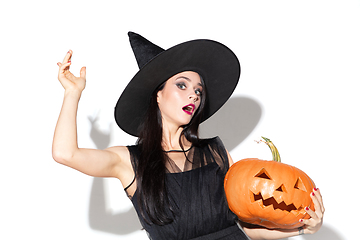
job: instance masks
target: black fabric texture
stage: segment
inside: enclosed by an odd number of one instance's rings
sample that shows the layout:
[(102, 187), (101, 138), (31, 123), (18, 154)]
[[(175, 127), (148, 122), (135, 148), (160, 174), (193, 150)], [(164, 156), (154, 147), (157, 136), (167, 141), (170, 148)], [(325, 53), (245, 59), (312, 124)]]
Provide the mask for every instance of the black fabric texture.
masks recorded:
[(134, 53), (136, 60), (140, 69), (147, 63), (152, 59), (165, 50), (156, 45), (151, 42), (140, 35), (132, 32), (128, 33), (130, 44)]
[[(152, 224), (147, 224), (142, 217), (139, 207), (137, 197), (137, 192), (130, 198), (138, 214), (141, 223), (148, 234), (150, 239), (156, 240), (169, 239), (179, 240), (184, 239), (202, 239), (206, 240), (225, 239), (231, 240), (240, 239), (248, 239), (240, 228), (236, 224), (237, 217), (229, 209), (227, 203), (223, 185), (225, 175), (229, 167), (227, 153), (220, 139), (217, 137), (215, 138), (201, 140), (201, 147), (193, 147), (186, 153), (190, 160), (185, 163), (184, 169), (180, 169), (171, 159), (171, 154), (169, 154), (169, 163), (167, 166), (166, 186), (172, 211), (166, 210), (168, 215), (173, 218), (173, 222), (163, 226)], [(134, 170), (136, 175), (137, 163), (139, 154), (137, 146), (128, 146)]]

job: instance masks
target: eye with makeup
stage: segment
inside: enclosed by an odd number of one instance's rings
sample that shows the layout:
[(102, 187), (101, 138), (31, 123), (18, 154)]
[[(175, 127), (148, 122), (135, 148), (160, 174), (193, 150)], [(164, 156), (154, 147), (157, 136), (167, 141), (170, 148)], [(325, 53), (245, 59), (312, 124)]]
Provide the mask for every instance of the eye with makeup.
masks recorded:
[[(176, 83), (176, 85), (179, 89), (184, 90), (188, 87), (186, 86), (185, 82), (178, 82), (180, 83)], [(196, 88), (194, 91), (197, 96), (201, 96), (202, 94), (202, 89), (200, 88)]]
[(180, 83), (176, 83), (176, 85), (178, 88), (183, 90), (186, 89), (186, 84), (183, 82), (178, 82)]
[(195, 89), (195, 93), (197, 96), (201, 96), (202, 95), (202, 91), (199, 87), (198, 89)]

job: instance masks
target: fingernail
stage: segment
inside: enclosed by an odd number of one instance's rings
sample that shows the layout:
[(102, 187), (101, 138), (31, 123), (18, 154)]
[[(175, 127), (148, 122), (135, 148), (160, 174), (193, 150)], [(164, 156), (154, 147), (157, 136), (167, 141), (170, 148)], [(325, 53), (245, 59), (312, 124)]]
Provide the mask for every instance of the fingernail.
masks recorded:
[(71, 63), (71, 61), (68, 61), (68, 63)]
[(314, 188), (314, 191), (317, 191), (318, 189), (319, 188)]
[(310, 193), (313, 195), (311, 196), (315, 196), (315, 193), (314, 192)]
[(303, 219), (300, 219), (300, 222), (303, 222)]
[(309, 207), (306, 207), (305, 210), (308, 211), (309, 209)]

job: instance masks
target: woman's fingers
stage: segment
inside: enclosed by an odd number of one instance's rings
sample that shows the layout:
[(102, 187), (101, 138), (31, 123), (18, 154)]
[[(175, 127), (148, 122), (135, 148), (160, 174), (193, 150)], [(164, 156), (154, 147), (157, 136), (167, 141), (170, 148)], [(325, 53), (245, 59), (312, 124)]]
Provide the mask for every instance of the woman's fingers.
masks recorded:
[(66, 54), (62, 62), (61, 63), (59, 62), (56, 64), (58, 65), (60, 69), (59, 68), (59, 73), (64, 73), (65, 70), (69, 70), (69, 67), (71, 63), (71, 58), (73, 53), (72, 50), (69, 50)]
[(309, 214), (311, 218), (309, 219), (318, 219), (318, 217), (316, 213), (312, 210), (310, 208), (306, 207), (305, 209), (308, 214)]
[(314, 189), (314, 191), (310, 195), (314, 204), (315, 210), (316, 211), (311, 210), (310, 208), (306, 207), (305, 210), (309, 215), (312, 218), (308, 219), (301, 219), (300, 222), (304, 223), (309, 233), (313, 233), (319, 230), (322, 224), (323, 218), (323, 216), (325, 209), (322, 201), (322, 197), (320, 192), (319, 189)]
[(86, 80), (86, 68), (82, 67), (80, 71), (80, 77), (77, 77), (73, 75), (70, 71), (71, 59), (73, 53), (70, 49), (65, 56), (62, 63), (58, 62), (57, 64), (59, 67), (58, 78), (62, 85), (66, 90), (69, 89), (80, 91), (81, 91), (85, 88)]
[(68, 62), (72, 60), (71, 59), (73, 52), (72, 50), (69, 50), (65, 56), (62, 63), (63, 63), (63, 64)]
[(317, 188), (314, 192), (315, 195), (320, 205), (320, 209), (323, 214), (325, 212), (325, 208), (323, 202), (322, 196), (320, 190)]
[(65, 63), (58, 63), (59, 69), (59, 74), (64, 74), (65, 72), (65, 71), (69, 70), (69, 68), (71, 64), (70, 60), (69, 62)]
[(82, 67), (80, 71), (80, 78), (82, 78), (86, 79), (86, 67)]
[(68, 71), (71, 64), (72, 50), (69, 50), (65, 56), (62, 63), (58, 62), (57, 64), (59, 67), (59, 74), (60, 74), (64, 73), (67, 69)]
[(323, 203), (321, 194), (319, 189), (318, 188), (314, 188), (313, 192), (310, 195), (311, 198), (314, 204), (315, 210), (315, 211), (310, 210), (312, 209), (307, 208), (305, 209), (307, 213), (312, 217), (310, 218), (320, 218), (320, 220), (323, 216), (324, 211), (325, 211)]
[(312, 192), (311, 197), (314, 203), (315, 209), (315, 213), (317, 217), (321, 219), (325, 210), (323, 203), (321, 194), (319, 190), (320, 189), (315, 189), (313, 193)]

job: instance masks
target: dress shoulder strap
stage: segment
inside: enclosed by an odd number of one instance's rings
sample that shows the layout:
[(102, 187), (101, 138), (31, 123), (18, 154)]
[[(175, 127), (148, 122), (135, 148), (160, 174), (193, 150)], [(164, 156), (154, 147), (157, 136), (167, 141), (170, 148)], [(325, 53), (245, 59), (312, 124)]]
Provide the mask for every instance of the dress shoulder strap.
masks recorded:
[(127, 146), (128, 150), (130, 154), (130, 158), (135, 175), (136, 173), (136, 172), (139, 160), (139, 154), (140, 156), (138, 145), (130, 145), (132, 146)]
[(132, 181), (128, 186), (124, 188), (124, 191), (128, 191), (127, 190), (135, 181), (136, 177), (137, 169), (139, 159), (138, 155), (139, 156), (138, 146), (136, 145), (130, 145), (132, 146), (127, 146), (128, 150), (130, 154), (130, 158), (134, 173), (134, 177)]
[(202, 145), (205, 145), (209, 152), (210, 152), (213, 159), (220, 167), (223, 171), (227, 172), (227, 171), (229, 168), (229, 161), (227, 152), (225, 147), (223, 143), (220, 138), (220, 137), (217, 136), (217, 137), (207, 139), (203, 139), (202, 141)]

